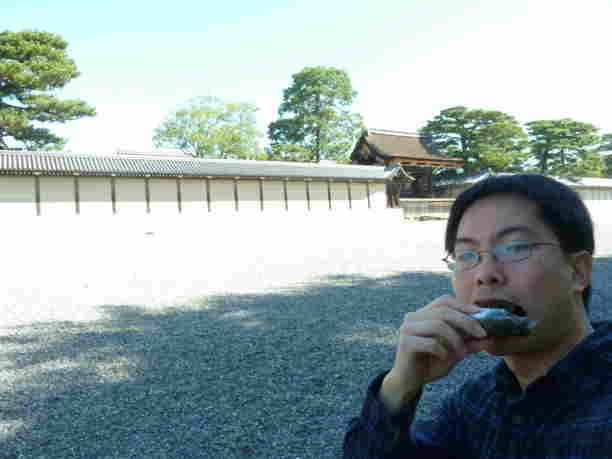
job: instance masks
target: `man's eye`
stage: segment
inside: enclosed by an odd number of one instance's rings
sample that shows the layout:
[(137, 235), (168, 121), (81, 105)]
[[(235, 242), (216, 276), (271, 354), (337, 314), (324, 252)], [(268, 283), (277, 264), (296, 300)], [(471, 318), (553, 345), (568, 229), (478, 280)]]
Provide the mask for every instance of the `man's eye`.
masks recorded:
[(519, 242), (518, 243), (514, 243), (503, 246), (502, 252), (503, 252), (511, 254), (518, 254), (523, 253), (528, 251), (530, 247), (530, 243)]
[(470, 262), (478, 258), (478, 254), (476, 252), (470, 251), (463, 251), (465, 252), (461, 252), (456, 255), (456, 261), (459, 262)]

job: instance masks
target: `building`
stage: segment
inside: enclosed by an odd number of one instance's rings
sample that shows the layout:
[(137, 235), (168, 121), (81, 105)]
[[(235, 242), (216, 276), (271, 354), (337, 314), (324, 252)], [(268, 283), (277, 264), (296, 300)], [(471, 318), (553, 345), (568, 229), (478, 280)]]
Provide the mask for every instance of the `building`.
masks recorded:
[(462, 167), (463, 163), (462, 159), (444, 157), (435, 153), (428, 138), (413, 133), (376, 129), (370, 129), (359, 138), (351, 154), (351, 161), (355, 164), (384, 166), (393, 171), (386, 188), (388, 207), (399, 207), (399, 198), (412, 198), (431, 197), (433, 192), (432, 170), (434, 166), (457, 167)]
[(4, 217), (35, 216), (54, 216), (111, 217), (115, 215), (135, 216), (146, 215), (162, 216), (189, 215), (212, 216), (223, 213), (244, 214), (282, 212), (289, 214), (318, 212), (333, 213), (368, 211), (386, 208), (384, 169), (365, 166), (266, 161), (203, 159), (198, 158), (129, 153), (103, 156), (50, 152), (30, 152), (0, 151), (0, 207)]

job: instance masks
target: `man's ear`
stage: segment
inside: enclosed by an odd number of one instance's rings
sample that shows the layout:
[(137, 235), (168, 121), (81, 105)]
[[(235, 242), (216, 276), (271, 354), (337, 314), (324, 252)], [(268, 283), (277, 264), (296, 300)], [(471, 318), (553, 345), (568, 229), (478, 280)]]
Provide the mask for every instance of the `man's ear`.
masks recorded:
[(572, 279), (573, 285), (577, 291), (581, 292), (591, 284), (593, 259), (592, 254), (585, 250), (583, 251), (577, 252), (570, 255), (570, 260), (573, 268)]

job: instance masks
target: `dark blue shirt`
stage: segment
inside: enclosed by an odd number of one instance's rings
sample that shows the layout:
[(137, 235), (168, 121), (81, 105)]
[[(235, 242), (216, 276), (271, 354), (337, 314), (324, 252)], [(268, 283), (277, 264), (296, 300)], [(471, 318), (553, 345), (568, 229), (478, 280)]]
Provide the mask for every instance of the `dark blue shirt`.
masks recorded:
[(344, 459), (455, 458), (505, 458), (573, 458), (612, 458), (612, 323), (595, 324), (595, 331), (575, 347), (566, 357), (559, 361), (542, 377), (533, 382), (524, 391), (503, 360), (491, 371), (463, 385), (455, 395), (446, 400), (439, 416), (432, 422), (412, 423), (418, 400), (394, 418), (387, 416), (377, 394), (385, 374), (381, 374), (371, 383), (360, 417), (352, 420), (344, 440)]

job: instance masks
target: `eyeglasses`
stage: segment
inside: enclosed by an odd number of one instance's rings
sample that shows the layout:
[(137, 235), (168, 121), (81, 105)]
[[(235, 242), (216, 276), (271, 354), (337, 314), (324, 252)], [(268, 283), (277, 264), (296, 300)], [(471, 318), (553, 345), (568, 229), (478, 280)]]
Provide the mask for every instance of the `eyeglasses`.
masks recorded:
[(552, 246), (561, 247), (557, 244), (544, 242), (535, 243), (521, 242), (512, 242), (505, 244), (500, 244), (489, 251), (464, 250), (457, 253), (448, 255), (443, 260), (451, 271), (458, 272), (469, 270), (477, 266), (482, 260), (482, 253), (489, 253), (498, 263), (512, 263), (521, 261), (527, 259), (532, 256), (534, 248), (541, 246)]

